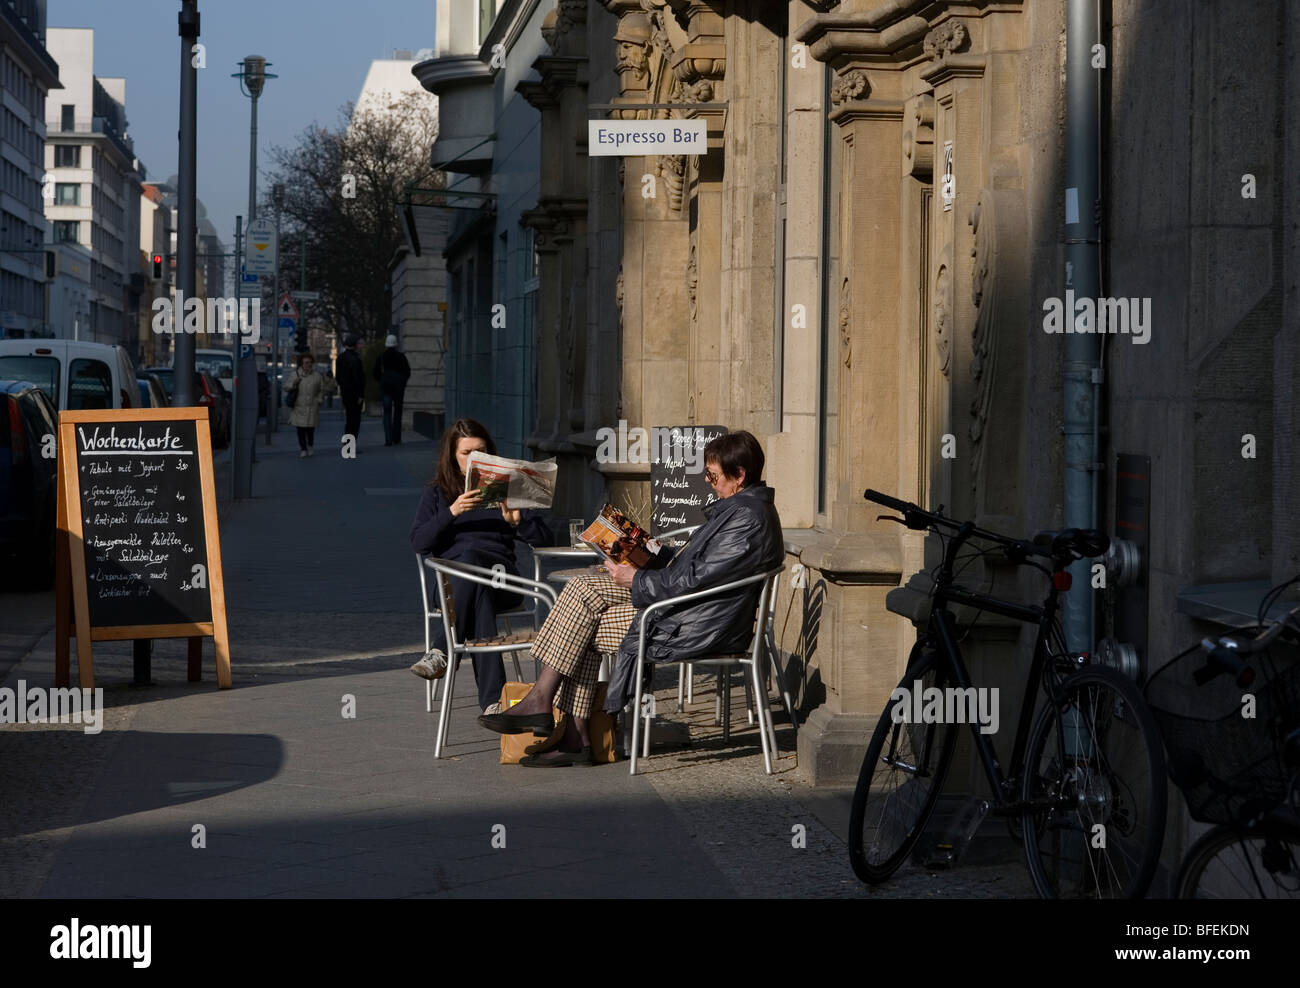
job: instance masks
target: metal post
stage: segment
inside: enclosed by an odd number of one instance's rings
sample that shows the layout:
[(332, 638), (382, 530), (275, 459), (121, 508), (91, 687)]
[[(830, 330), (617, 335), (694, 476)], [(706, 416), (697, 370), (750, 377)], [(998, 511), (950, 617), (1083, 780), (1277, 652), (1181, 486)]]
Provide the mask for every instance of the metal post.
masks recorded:
[[(279, 349), (279, 314), (278, 310), (279, 288), (279, 256), (281, 232), (281, 218), (284, 190), (284, 185), (277, 183), (273, 188), (273, 198), (275, 206), (276, 242), (277, 256), (273, 280), (272, 309), (272, 362)], [(278, 410), (268, 406), (266, 440), (266, 444), (270, 446), (273, 416), (278, 429)], [(271, 371), (269, 367), (268, 372), (268, 384)], [(267, 401), (270, 404), (270, 394)]]
[[(200, 18), (196, 0), (182, 0), (182, 8), (178, 16), (178, 27), (181, 43), (177, 253), (177, 301), (195, 296), (197, 147), (197, 70), (193, 62), (192, 49), (200, 34)], [(175, 332), (173, 339), (174, 390), (172, 401), (173, 406), (193, 406), (196, 399), (194, 383), (195, 342), (193, 337), (183, 332)], [(182, 323), (180, 305), (174, 316), (174, 329), (179, 329)]]
[[(1099, 70), (1092, 67), (1094, 45), (1100, 44), (1098, 0), (1067, 0), (1065, 230), (1066, 289), (1076, 298), (1096, 299), (1100, 292), (1099, 247), (1101, 237), (1095, 209), (1099, 199)], [(1094, 527), (1097, 519), (1094, 476), (1100, 465), (1094, 429), (1100, 372), (1101, 336), (1097, 333), (1067, 333), (1064, 337), (1064, 526), (1084, 528)], [(1070, 650), (1091, 652), (1095, 646), (1093, 593), (1091, 587), (1089, 559), (1076, 562), (1070, 569), (1074, 587), (1064, 595), (1062, 610), (1063, 630)], [(1074, 320), (1073, 310), (1063, 312), (1066, 320)]]
[[(243, 216), (236, 216), (235, 237), (235, 268), (239, 286), (237, 297), (242, 308), (242, 268), (241, 261), (243, 230)], [(230, 445), (233, 460), (236, 448), (235, 379), (232, 380)], [(236, 332), (232, 337), (232, 360), (236, 377), (238, 373), (239, 353), (241, 338), (241, 332)], [(237, 497), (236, 472), (232, 461), (230, 476), (230, 498), (233, 502)], [(242, 324), (236, 328), (242, 330)]]

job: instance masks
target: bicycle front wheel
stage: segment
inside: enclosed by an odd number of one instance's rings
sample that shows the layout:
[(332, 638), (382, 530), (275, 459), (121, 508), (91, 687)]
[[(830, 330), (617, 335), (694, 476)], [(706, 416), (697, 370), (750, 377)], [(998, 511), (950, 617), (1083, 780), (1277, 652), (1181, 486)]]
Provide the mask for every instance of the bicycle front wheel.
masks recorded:
[(1041, 710), (1031, 731), (1023, 773), (1022, 797), (1030, 807), (1023, 826), (1026, 861), (1038, 894), (1045, 898), (1140, 898), (1146, 891), (1157, 867), (1164, 829), (1167, 793), (1163, 752), (1157, 727), (1135, 684), (1113, 669), (1098, 667), (1081, 670), (1062, 681), (1056, 699)]
[[(919, 838), (940, 794), (954, 752), (958, 729), (955, 723), (910, 723), (910, 700), (891, 698), (877, 724), (861, 768), (851, 810), (849, 834), (850, 857), (854, 872), (862, 881), (874, 884), (884, 881), (898, 869)], [(908, 669), (898, 687), (909, 697), (917, 689), (941, 688), (947, 677), (937, 654), (918, 640), (909, 658)]]
[(1224, 826), (1216, 827), (1200, 838), (1188, 852), (1178, 882), (1178, 897), (1185, 899), (1300, 899), (1300, 828), (1266, 823), (1243, 831)]

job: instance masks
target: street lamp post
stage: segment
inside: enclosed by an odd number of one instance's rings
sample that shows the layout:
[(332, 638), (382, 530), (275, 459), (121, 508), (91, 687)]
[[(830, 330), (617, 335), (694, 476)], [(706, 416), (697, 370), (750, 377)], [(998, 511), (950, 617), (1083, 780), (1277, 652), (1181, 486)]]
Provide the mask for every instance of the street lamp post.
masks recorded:
[[(271, 442), (271, 431), (278, 428), (278, 409), (279, 381), (275, 366), (276, 359), (279, 353), (279, 250), (281, 227), (281, 216), (284, 199), (284, 184), (278, 183), (273, 186), (273, 199), (275, 207), (277, 258), (273, 283), (272, 304), (272, 346), (268, 372), (269, 400), (266, 442), (268, 446)], [(275, 381), (270, 380), (274, 375)]]
[[(197, 227), (196, 205), (197, 157), (197, 71), (193, 56), (193, 48), (200, 34), (200, 17), (196, 0), (183, 0), (178, 19), (178, 30), (181, 44), (178, 179), (177, 271), (176, 278), (177, 299), (194, 297), (196, 284), (195, 270)], [(191, 335), (181, 332), (173, 335), (173, 355), (174, 379), (173, 404), (177, 406), (195, 405), (194, 371), (195, 341)]]
[[(241, 356), (236, 366), (235, 389), (236, 393), (232, 418), (232, 471), (236, 498), (251, 497), (251, 480), (257, 412), (257, 384), (256, 361), (250, 349), (245, 356), (241, 347)], [(240, 71), (231, 75), (240, 81), (241, 91), (251, 99), (248, 221), (250, 228), (256, 218), (257, 104), (267, 79), (277, 77), (265, 70), (269, 64), (263, 56), (248, 55), (239, 63)], [(241, 420), (251, 424), (245, 429), (238, 428)]]

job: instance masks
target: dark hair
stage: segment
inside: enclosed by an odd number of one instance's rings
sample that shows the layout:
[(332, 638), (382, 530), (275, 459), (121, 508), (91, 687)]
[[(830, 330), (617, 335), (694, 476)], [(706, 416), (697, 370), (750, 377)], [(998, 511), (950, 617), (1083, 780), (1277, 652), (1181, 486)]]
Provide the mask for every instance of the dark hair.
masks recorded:
[(747, 431), (742, 430), (719, 436), (706, 445), (704, 452), (704, 462), (715, 461), (725, 476), (737, 480), (742, 467), (745, 473), (745, 487), (761, 482), (765, 461), (765, 456), (757, 439)]
[(487, 453), (496, 455), (495, 444), (488, 431), (482, 424), (472, 418), (460, 418), (444, 431), (441, 441), (439, 458), (433, 483), (439, 487), (452, 503), (464, 492), (465, 478), (459, 467), (456, 454), (460, 438), (476, 438), (484, 440)]
[(301, 369), (304, 360), (311, 359), (315, 364), (315, 359), (312, 353), (308, 352), (303, 352), (298, 355), (297, 364), (296, 366)]

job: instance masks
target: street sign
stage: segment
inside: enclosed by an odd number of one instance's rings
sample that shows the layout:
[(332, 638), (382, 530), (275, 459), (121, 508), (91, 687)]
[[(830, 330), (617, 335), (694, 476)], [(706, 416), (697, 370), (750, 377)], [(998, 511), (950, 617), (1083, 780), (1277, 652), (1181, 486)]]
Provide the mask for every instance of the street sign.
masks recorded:
[(241, 268), (241, 276), (239, 288), (239, 298), (261, 298), (261, 289), (260, 276), (253, 274), (248, 274), (245, 270)]
[(274, 275), (276, 268), (277, 245), (274, 225), (264, 220), (256, 220), (249, 224), (247, 232), (247, 259), (245, 267), (248, 273), (260, 275)]
[(253, 356), (254, 347), (250, 344), (240, 344), (239, 351), (239, 359), (242, 360)]
[(297, 307), (290, 298), (289, 293), (282, 294), (277, 307), (277, 314), (281, 317), (285, 317), (296, 320), (299, 316), (299, 311)]
[(278, 321), (279, 328), (282, 330), (286, 330), (292, 335), (296, 330), (296, 321), (292, 318), (281, 316)]
[(320, 301), (320, 293), (315, 291), (294, 291), (290, 293), (293, 299), (299, 301)]

